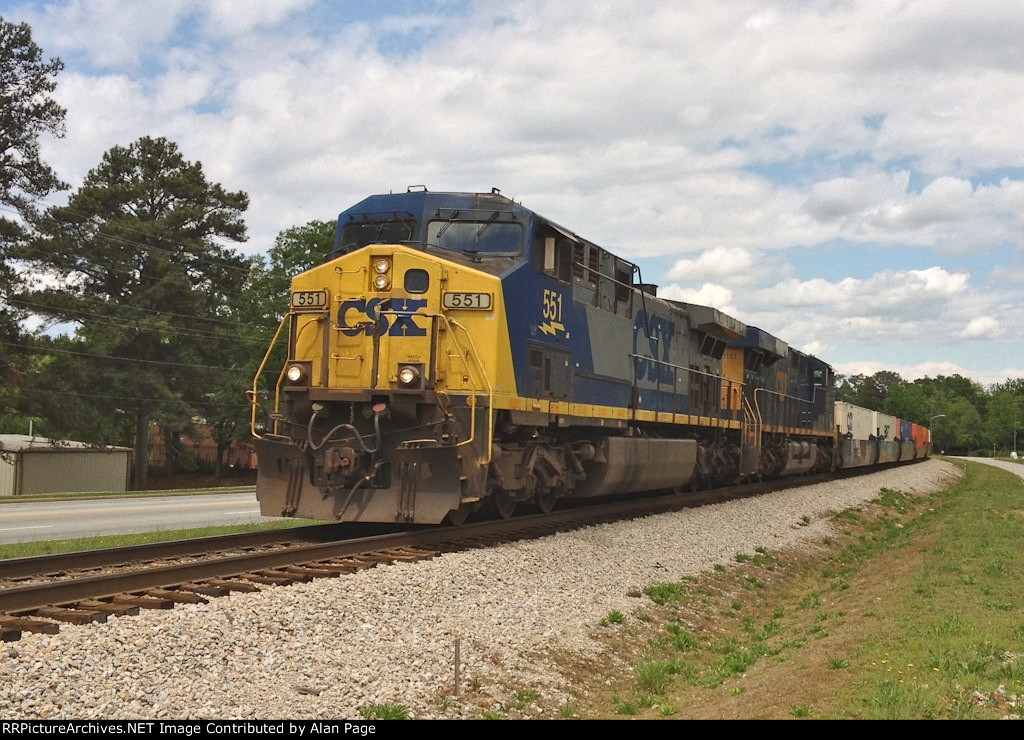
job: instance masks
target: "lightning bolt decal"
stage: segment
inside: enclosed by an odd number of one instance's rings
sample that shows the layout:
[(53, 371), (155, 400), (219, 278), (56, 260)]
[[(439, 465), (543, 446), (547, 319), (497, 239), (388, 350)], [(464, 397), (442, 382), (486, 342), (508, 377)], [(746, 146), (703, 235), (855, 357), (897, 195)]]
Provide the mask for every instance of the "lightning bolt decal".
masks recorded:
[(557, 331), (565, 332), (565, 328), (562, 323), (554, 321), (548, 321), (539, 325), (540, 332), (553, 337)]

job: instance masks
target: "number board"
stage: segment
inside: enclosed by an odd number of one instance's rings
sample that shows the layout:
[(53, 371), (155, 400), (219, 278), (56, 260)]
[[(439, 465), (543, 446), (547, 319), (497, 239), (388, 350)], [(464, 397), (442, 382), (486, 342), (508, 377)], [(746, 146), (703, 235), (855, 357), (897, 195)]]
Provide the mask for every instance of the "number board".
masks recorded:
[(314, 309), (326, 307), (328, 303), (328, 296), (327, 291), (296, 291), (291, 294), (291, 305), (293, 309)]
[(443, 307), (449, 309), (463, 309), (490, 310), (492, 306), (492, 294), (484, 292), (449, 292), (443, 293)]

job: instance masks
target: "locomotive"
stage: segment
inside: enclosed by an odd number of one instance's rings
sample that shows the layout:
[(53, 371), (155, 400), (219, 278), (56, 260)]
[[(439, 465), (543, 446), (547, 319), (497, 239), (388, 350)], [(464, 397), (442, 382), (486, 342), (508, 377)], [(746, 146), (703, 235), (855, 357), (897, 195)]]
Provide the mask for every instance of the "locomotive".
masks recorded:
[[(828, 364), (714, 308), (658, 298), (655, 285), (643, 282), (640, 268), (499, 193), (435, 193), (418, 186), (405, 192), (370, 196), (340, 214), (331, 258), (292, 279), (289, 307), (250, 391), (253, 434), (258, 457), (257, 493), (262, 515), (365, 522), (460, 523), (483, 506), (505, 519), (522, 503), (546, 513), (561, 499), (667, 489), (678, 491), (918, 458), (928, 455), (927, 429), (834, 400), (834, 371)], [(269, 358), (283, 337), (288, 353), (279, 373), (268, 373)]]

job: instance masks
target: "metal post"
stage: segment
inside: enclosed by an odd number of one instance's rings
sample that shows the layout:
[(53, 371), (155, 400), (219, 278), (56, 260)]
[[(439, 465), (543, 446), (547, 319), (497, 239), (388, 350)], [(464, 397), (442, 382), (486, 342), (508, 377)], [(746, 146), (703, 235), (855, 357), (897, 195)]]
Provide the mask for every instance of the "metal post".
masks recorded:
[(460, 696), (460, 638), (456, 637), (455, 639), (454, 652), (454, 692), (456, 697)]

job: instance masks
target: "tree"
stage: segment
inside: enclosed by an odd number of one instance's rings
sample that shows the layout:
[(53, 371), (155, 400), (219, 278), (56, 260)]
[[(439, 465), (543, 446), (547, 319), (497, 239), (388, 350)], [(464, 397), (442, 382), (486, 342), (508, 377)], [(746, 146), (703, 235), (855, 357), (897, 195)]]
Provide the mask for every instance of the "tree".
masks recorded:
[[(292, 227), (279, 233), (265, 260), (255, 258), (251, 263), (236, 317), (249, 352), (240, 363), (237, 372), (227, 376), (211, 397), (220, 403), (207, 415), (218, 450), (218, 476), (223, 455), (233, 443), (250, 437), (250, 407), (246, 406), (242, 413), (228, 401), (238, 397), (238, 387), (250, 389), (256, 373), (282, 317), (289, 311), (290, 282), (293, 276), (323, 261), (333, 248), (335, 229), (334, 221), (314, 220), (304, 225)], [(267, 366), (276, 372), (284, 361), (284, 344), (279, 342)]]
[(65, 111), (50, 96), (57, 86), (54, 78), (64, 65), (58, 58), (43, 60), (42, 52), (32, 39), (28, 24), (13, 24), (0, 17), (0, 303), (0, 412), (6, 411), (7, 404), (5, 400), (23, 372), (22, 333), (18, 322), (25, 312), (8, 302), (19, 280), (10, 260), (11, 249), (25, 237), (25, 223), (35, 216), (35, 200), (67, 187), (39, 157), (39, 140), (42, 135), (63, 136)]
[(837, 376), (837, 385), (836, 400), (843, 401), (868, 409), (880, 411), (884, 409), (887, 397), (893, 391), (902, 387), (905, 383), (899, 374), (889, 371), (881, 371), (869, 376), (861, 374), (850, 376)]
[(994, 385), (987, 400), (987, 409), (986, 430), (988, 442), (999, 448), (1019, 450), (1024, 446), (1024, 379), (1009, 379), (1004, 383)]
[(50, 208), (38, 224), (38, 233), (20, 256), (50, 277), (56, 286), (27, 294), (23, 299), (38, 314), (77, 325), (73, 338), (34, 379), (39, 388), (53, 392), (34, 401), (48, 411), (55, 432), (82, 431), (90, 442), (101, 432), (93, 416), (109, 419), (119, 411), (133, 419), (135, 486), (140, 488), (146, 480), (150, 423), (155, 421), (171, 433), (185, 429), (209, 402), (208, 393), (246, 355), (231, 317), (241, 280), (247, 271), (245, 259), (215, 239), (244, 240), (247, 232), (241, 216), (249, 205), (246, 193), (229, 191), (207, 180), (200, 164), (186, 161), (174, 143), (162, 138), (143, 137), (129, 146), (110, 149), (65, 206)]

